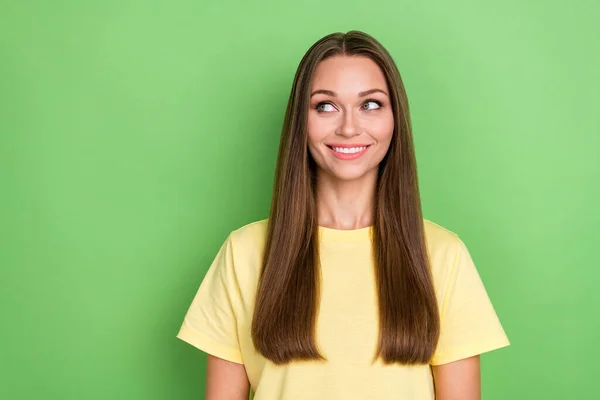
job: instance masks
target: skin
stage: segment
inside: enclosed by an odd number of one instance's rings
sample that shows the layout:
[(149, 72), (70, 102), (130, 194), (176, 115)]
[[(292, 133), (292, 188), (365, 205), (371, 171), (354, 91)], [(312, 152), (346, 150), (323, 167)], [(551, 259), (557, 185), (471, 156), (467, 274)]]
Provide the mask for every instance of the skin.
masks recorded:
[(205, 400), (248, 400), (250, 387), (244, 365), (227, 361), (208, 354), (207, 364), (206, 387)]
[[(318, 215), (319, 225), (335, 229), (357, 229), (371, 226), (373, 222), (372, 212), (375, 196), (378, 166), (388, 151), (393, 134), (394, 122), (387, 83), (381, 69), (370, 59), (362, 57), (335, 56), (320, 63), (316, 69), (311, 90), (310, 109), (308, 116), (308, 150), (318, 166), (317, 177)], [(476, 356), (432, 368), (436, 390), (436, 400), (480, 400), (480, 358)], [(249, 385), (244, 366), (208, 355), (206, 400), (248, 400)], [(360, 158), (353, 160), (339, 160), (329, 146), (333, 144), (340, 145), (370, 145)]]
[(475, 356), (454, 362), (442, 365), (432, 367), (433, 376), (436, 388), (436, 400), (481, 400), (480, 369), (480, 356)]
[[(308, 116), (308, 148), (318, 167), (317, 177), (318, 216), (320, 225), (335, 229), (356, 229), (372, 225), (372, 212), (379, 164), (387, 152), (393, 135), (394, 121), (385, 78), (379, 67), (370, 58), (337, 56), (327, 59), (319, 64), (314, 74), (310, 110)], [(366, 144), (370, 146), (361, 157), (355, 160), (341, 160), (335, 157), (328, 144)], [(360, 95), (371, 91), (375, 91), (367, 95)]]

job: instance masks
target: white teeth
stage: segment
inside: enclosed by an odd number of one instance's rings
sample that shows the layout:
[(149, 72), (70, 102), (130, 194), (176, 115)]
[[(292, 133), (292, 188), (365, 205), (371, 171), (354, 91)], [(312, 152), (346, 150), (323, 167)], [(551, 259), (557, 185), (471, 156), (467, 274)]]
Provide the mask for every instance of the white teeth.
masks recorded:
[(363, 151), (365, 148), (366, 150), (366, 146), (362, 146), (364, 147), (347, 148), (337, 147), (333, 147), (333, 150), (339, 153), (350, 154), (351, 154)]

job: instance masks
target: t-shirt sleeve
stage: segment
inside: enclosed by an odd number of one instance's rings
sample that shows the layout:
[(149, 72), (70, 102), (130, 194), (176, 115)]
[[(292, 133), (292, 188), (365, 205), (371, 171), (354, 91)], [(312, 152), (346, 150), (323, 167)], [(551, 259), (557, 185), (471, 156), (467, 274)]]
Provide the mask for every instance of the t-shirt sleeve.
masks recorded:
[(229, 236), (222, 245), (206, 274), (186, 314), (177, 336), (180, 339), (211, 355), (236, 363), (243, 364), (238, 338), (236, 310), (240, 303), (240, 295), (234, 268), (231, 236)]
[(440, 313), (441, 330), (438, 345), (431, 361), (431, 365), (441, 365), (480, 354), (509, 345), (508, 339), (490, 300), (469, 252), (463, 241), (457, 238), (457, 252), (447, 278)]

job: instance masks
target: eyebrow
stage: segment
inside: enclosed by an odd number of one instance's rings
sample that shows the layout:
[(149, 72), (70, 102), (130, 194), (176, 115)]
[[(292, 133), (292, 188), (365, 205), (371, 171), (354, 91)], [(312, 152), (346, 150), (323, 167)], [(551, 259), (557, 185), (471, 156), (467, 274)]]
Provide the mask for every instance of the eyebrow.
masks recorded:
[[(359, 92), (358, 95), (360, 97), (364, 97), (377, 92), (383, 93), (384, 95), (388, 96), (388, 94), (383, 90), (376, 88), (368, 90), (361, 92)], [(317, 90), (311, 93), (311, 97), (317, 94), (323, 94), (328, 95), (333, 97), (337, 97), (336, 93), (330, 90), (320, 89), (322, 90)]]

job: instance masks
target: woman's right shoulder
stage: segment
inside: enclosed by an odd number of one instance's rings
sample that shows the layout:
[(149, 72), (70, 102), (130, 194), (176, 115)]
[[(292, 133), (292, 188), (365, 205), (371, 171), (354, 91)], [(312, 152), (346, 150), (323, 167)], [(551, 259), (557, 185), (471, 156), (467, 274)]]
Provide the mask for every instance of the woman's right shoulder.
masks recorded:
[(231, 254), (232, 267), (244, 298), (250, 302), (254, 297), (257, 283), (259, 279), (267, 237), (268, 219), (251, 222), (232, 231), (227, 240), (229, 243)]
[(228, 237), (234, 252), (237, 257), (262, 257), (266, 243), (268, 226), (268, 219), (264, 219), (248, 223), (232, 231)]
[(268, 219), (263, 219), (248, 223), (232, 231), (230, 235), (236, 243), (240, 242), (244, 243), (249, 242), (265, 242), (267, 235), (268, 223)]

